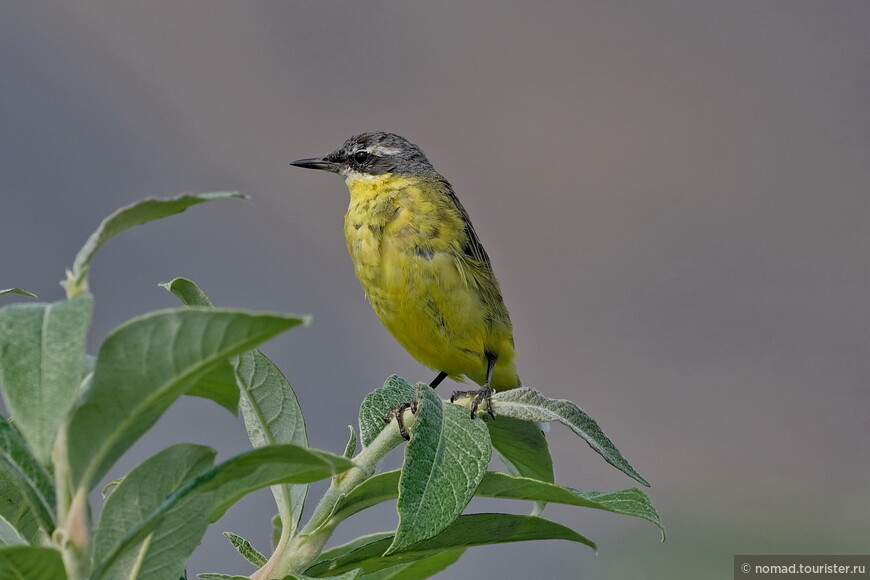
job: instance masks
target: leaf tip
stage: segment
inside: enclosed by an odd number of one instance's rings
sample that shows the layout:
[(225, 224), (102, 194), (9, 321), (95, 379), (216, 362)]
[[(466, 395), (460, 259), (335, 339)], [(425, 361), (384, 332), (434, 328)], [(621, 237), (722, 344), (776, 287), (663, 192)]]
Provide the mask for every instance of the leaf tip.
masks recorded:
[(7, 294), (17, 294), (36, 299), (39, 298), (35, 294), (16, 287), (17, 288), (11, 288), (0, 290), (0, 296)]
[(187, 193), (182, 195), (190, 195), (207, 200), (225, 198), (235, 198), (245, 200), (247, 201), (252, 199), (249, 195), (236, 191), (218, 191), (214, 192), (209, 192), (194, 194)]
[(628, 467), (631, 469), (623, 469), (622, 467), (613, 465), (635, 480), (646, 487), (650, 488), (651, 484), (632, 467), (629, 465)]

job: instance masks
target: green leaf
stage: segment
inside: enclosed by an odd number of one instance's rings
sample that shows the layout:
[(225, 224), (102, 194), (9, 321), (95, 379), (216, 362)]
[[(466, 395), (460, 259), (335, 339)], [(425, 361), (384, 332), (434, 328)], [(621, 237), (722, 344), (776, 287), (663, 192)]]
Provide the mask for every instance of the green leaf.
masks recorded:
[(36, 295), (18, 288), (9, 288), (0, 290), (0, 296), (8, 294), (17, 294), (33, 298), (38, 298)]
[(249, 576), (230, 575), (218, 573), (204, 573), (196, 575), (200, 578), (208, 580), (250, 580)]
[[(304, 448), (309, 445), (303, 415), (295, 393), (286, 378), (272, 361), (256, 349), (240, 355), (235, 362), (237, 383), (243, 395), (240, 406), (249, 438), (254, 449), (270, 445), (291, 444)], [(282, 518), (291, 533), (295, 532), (302, 514), (308, 490), (308, 483), (303, 483), (275, 485), (271, 490)]]
[(185, 394), (189, 396), (193, 396), (207, 399), (217, 403), (234, 415), (238, 414), (240, 395), (233, 366), (228, 359), (217, 364), (209, 371), (196, 380)]
[(170, 292), (174, 295), (186, 306), (191, 306), (214, 307), (213, 303), (207, 295), (192, 281), (183, 277), (179, 277), (167, 282), (158, 284), (158, 286)]
[(357, 436), (353, 426), (349, 425), (348, 427), (349, 431), (349, 439), (346, 445), (345, 450), (343, 456), (349, 459), (353, 457), (357, 447)]
[(368, 394), (361, 405), (359, 412), (359, 423), (363, 446), (368, 446), (386, 426), (383, 416), (388, 410), (401, 404), (416, 399), (416, 390), (406, 380), (396, 375), (392, 375), (386, 379), (383, 386), (376, 389)]
[(285, 483), (308, 483), (321, 480), (341, 473), (353, 467), (353, 463), (345, 458), (323, 451), (309, 449), (290, 444), (279, 444), (266, 446), (239, 455), (226, 461), (200, 477), (192, 488), (200, 492), (214, 490), (217, 498), (212, 513), (212, 521), (216, 521), (234, 504), (248, 493), (268, 486)]
[(416, 561), (387, 568), (360, 576), (358, 580), (421, 580), (428, 578), (454, 564), (464, 553), (466, 549), (454, 549), (435, 554)]
[(636, 488), (613, 492), (584, 492), (571, 489), (573, 493), (588, 500), (603, 506), (601, 509), (645, 519), (655, 524), (661, 530), (661, 540), (665, 541), (666, 531), (655, 508), (644, 492)]
[(522, 516), (506, 514), (484, 514), (461, 515), (439, 535), (407, 547), (403, 552), (382, 556), (393, 540), (392, 534), (380, 534), (367, 537), (368, 541), (354, 541), (352, 550), (342, 546), (323, 552), (319, 560), (305, 571), (307, 575), (318, 577), (330, 576), (348, 570), (360, 568), (365, 574), (400, 564), (419, 560), (454, 549), (482, 545), (533, 540), (560, 539), (582, 543), (596, 550), (595, 543), (561, 524), (533, 516)]
[(567, 400), (547, 398), (537, 390), (525, 387), (499, 392), (493, 395), (492, 402), (497, 415), (503, 415), (529, 421), (550, 421), (557, 420), (564, 424), (582, 438), (609, 463), (644, 485), (649, 486), (648, 482), (633, 468), (601, 430), (595, 421), (574, 403)]
[[(332, 548), (323, 552), (317, 557), (316, 561), (305, 570), (306, 575), (313, 577), (334, 577), (334, 573), (330, 572), (335, 566), (336, 562), (342, 561), (358, 551), (363, 550), (368, 546), (386, 541), (388, 546), (392, 539), (394, 534), (391, 532), (379, 532), (358, 537), (346, 543)], [(346, 569), (351, 570), (355, 568), (350, 566)]]
[(405, 449), (405, 458), (399, 484), (397, 507), (399, 522), (393, 543), (387, 551), (387, 555), (403, 551), (411, 545), (439, 534), (456, 519), (471, 499), (488, 466), (491, 454), (489, 433), (483, 420), (472, 420), (463, 409), (455, 405), (445, 404), (428, 385), (420, 383), (417, 388), (419, 403), (411, 438)]
[(158, 507), (140, 519), (138, 523), (117, 540), (116, 546), (105, 558), (99, 571), (114, 563), (120, 549), (140, 541), (153, 531), (179, 502), (186, 501), (192, 496), (202, 495), (209, 496), (211, 509), (204, 510), (212, 522), (220, 518), (233, 504), (252, 491), (280, 483), (308, 483), (335, 475), (353, 467), (353, 463), (342, 457), (322, 451), (312, 450), (288, 444), (263, 447), (241, 454), (213, 467), (188, 481), (164, 500)]
[(90, 295), (84, 295), (72, 300), (63, 300), (53, 303), (13, 304), (0, 308), (0, 384), (6, 404), (19, 430), (38, 460), (45, 465), (49, 465), (52, 446), (61, 422), (66, 415), (75, 397), (84, 373), (85, 357), (85, 339), (91, 316), (93, 301)]
[(374, 505), (397, 498), (399, 481), (402, 474), (401, 470), (392, 470), (375, 475), (365, 480), (339, 499), (334, 508), (330, 518), (339, 521), (343, 520)]
[(25, 545), (28, 543), (22, 536), (12, 523), (7, 520), (0, 514), (0, 545), (6, 546), (15, 545)]
[[(242, 396), (239, 402), (249, 439), (255, 448), (276, 444), (291, 443), (306, 448), (308, 444), (303, 415), (295, 393), (286, 378), (272, 361), (256, 349), (241, 355), (230, 363), (233, 374), (233, 384), (236, 395), (241, 391)], [(295, 531), (301, 516), (308, 488), (307, 484), (273, 486), (272, 492), (282, 518), (286, 519), (291, 532)], [(183, 278), (177, 278), (168, 283), (160, 284), (189, 306), (212, 306), (212, 301), (193, 281)]]
[[(16, 494), (20, 496), (42, 529), (50, 536), (56, 525), (54, 509), (55, 496), (51, 478), (48, 473), (30, 454), (21, 436), (0, 416), (0, 471), (5, 482), (15, 488), (15, 496), (6, 491), (6, 500), (14, 500)], [(23, 518), (26, 522), (28, 518), (19, 507), (12, 511), (2, 510), (0, 512), (22, 532), (26, 533), (26, 528), (19, 525), (18, 521)]]
[[(649, 499), (642, 491), (635, 488), (610, 493), (594, 492), (584, 492), (571, 488), (527, 478), (512, 476), (497, 472), (486, 472), (474, 494), (477, 497), (486, 497), (556, 503), (604, 510), (646, 519), (660, 528), (664, 540), (664, 528), (656, 511)], [(398, 484), (401, 473), (398, 469), (376, 475), (364, 481), (339, 500), (330, 518), (341, 521), (376, 504), (395, 499), (398, 495)]]
[[(186, 394), (212, 400), (225, 408), (235, 415), (237, 414), (240, 396), (233, 366), (230, 361), (226, 360), (204, 375), (193, 384)], [(169, 282), (157, 284), (158, 286), (167, 290), (177, 297), (185, 306), (198, 306), (213, 308), (213, 304), (207, 295), (193, 282), (184, 278), (176, 278)]]
[(267, 563), (267, 559), (264, 555), (254, 548), (252, 544), (249, 541), (238, 535), (230, 532), (224, 532), (223, 534), (243, 557), (259, 569)]
[(234, 192), (218, 192), (216, 193), (189, 194), (170, 199), (150, 199), (142, 200), (120, 209), (102, 221), (99, 227), (88, 239), (75, 258), (72, 270), (67, 272), (67, 278), (62, 284), (71, 298), (87, 291), (87, 277), (91, 260), (98, 249), (110, 239), (128, 229), (145, 223), (182, 212), (191, 206), (210, 200), (231, 197), (247, 199), (247, 196)]
[(272, 519), (272, 531), (270, 539), (271, 541), (271, 545), (273, 550), (278, 546), (283, 530), (283, 525), (280, 514), (275, 514)]
[(493, 447), (499, 454), (506, 466), (514, 475), (518, 475), (552, 483), (554, 479), (553, 463), (545, 436), (538, 425), (532, 422), (519, 420), (508, 416), (499, 416), (497, 420), (490, 420), (486, 423), (490, 433)]
[(12, 580), (66, 580), (67, 577), (60, 554), (57, 550), (50, 548), (30, 546), (9, 546), (0, 548), (0, 578)]
[(112, 465), (162, 414), (199, 377), (231, 356), (238, 354), (300, 323), (299, 317), (267, 313), (227, 310), (203, 310), (196, 307), (154, 312), (129, 321), (112, 332), (101, 347), (90, 387), (72, 414), (68, 431), (68, 453), (73, 487), (91, 490)]
[[(491, 420), (487, 422), (493, 446), (507, 469), (512, 475), (528, 477), (550, 483), (554, 482), (554, 476), (553, 465), (547, 442), (544, 434), (536, 423), (516, 419), (506, 416), (501, 416), (496, 420)], [(531, 515), (540, 515), (543, 511), (546, 503), (537, 501)]]
[(475, 494), (476, 496), (498, 498), (526, 500), (555, 503), (598, 509), (638, 517), (650, 521), (660, 529), (664, 540), (664, 528), (656, 511), (649, 499), (641, 490), (634, 488), (611, 493), (593, 492), (584, 492), (569, 488), (528, 478), (516, 477), (496, 472), (487, 472)]
[(212, 467), (216, 452), (211, 448), (189, 444), (178, 444), (162, 450), (133, 469), (120, 483), (104, 504), (94, 538), (93, 559), (95, 568), (102, 572), (94, 578), (117, 580), (130, 579), (132, 570), (137, 570), (135, 578), (157, 580), (180, 577), (191, 554), (198, 545), (207, 528), (213, 498), (209, 496), (189, 496), (165, 511), (151, 533), (140, 541), (121, 543), (122, 539), (146, 517), (161, 506), (167, 497), (187, 481)]
[[(486, 497), (556, 503), (604, 510), (646, 519), (659, 527), (664, 539), (664, 529), (657, 513), (647, 496), (641, 491), (635, 488), (610, 493), (594, 492), (584, 492), (571, 488), (523, 477), (516, 477), (497, 472), (486, 472), (474, 494), (477, 497)], [(402, 471), (394, 470), (375, 475), (358, 485), (338, 501), (331, 516), (333, 520), (341, 521), (376, 504), (396, 499), (398, 495), (398, 483)]]
[(47, 533), (42, 531), (33, 511), (13, 481), (12, 477), (0, 468), (0, 516), (16, 529), (28, 544), (37, 545), (44, 544), (48, 539)]
[[(329, 577), (333, 580), (354, 580), (360, 575), (360, 570), (352, 570), (341, 574)], [(306, 575), (298, 574), (291, 574), (282, 578), (281, 580), (308, 580), (312, 578), (312, 577)]]

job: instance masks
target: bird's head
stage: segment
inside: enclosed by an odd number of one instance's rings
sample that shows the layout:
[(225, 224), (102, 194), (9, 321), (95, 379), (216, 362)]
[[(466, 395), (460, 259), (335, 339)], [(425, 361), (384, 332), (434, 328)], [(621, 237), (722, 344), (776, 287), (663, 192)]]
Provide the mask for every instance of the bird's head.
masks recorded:
[(421, 149), (404, 138), (395, 134), (380, 132), (369, 132), (353, 136), (345, 141), (341, 147), (323, 157), (301, 159), (290, 163), (295, 166), (323, 170), (339, 174), (347, 180), (364, 175), (376, 176), (385, 174), (406, 175), (414, 175), (435, 171)]

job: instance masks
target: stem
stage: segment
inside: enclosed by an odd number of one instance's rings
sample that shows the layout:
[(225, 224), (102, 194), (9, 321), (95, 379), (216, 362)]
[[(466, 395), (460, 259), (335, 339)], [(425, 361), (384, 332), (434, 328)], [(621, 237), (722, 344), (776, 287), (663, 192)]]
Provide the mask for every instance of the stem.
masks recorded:
[(56, 510), (58, 521), (61, 525), (66, 520), (72, 500), (69, 482), (69, 465), (66, 450), (67, 447), (66, 436), (67, 429), (66, 420), (60, 427), (52, 449), (52, 459), (55, 470)]
[[(394, 420), (382, 430), (377, 437), (352, 460), (356, 466), (333, 478), (330, 486), (318, 504), (313, 514), (299, 534), (291, 537), (282, 530), (281, 540), (269, 561), (259, 570), (251, 576), (251, 580), (265, 580), (302, 572), (315, 561), (341, 520), (332, 517), (333, 512), (340, 499), (358, 485), (373, 475), (386, 454), (405, 441), (399, 432), (396, 422)], [(407, 410), (403, 416), (405, 427), (410, 428), (415, 420), (415, 416)], [(288, 541), (283, 544), (286, 534)]]
[(58, 525), (53, 534), (53, 541), (60, 551), (69, 580), (85, 580), (88, 576), (88, 556), (90, 537), (90, 514), (86, 489), (80, 488), (73, 497), (70, 485), (66, 439), (67, 427), (65, 422), (59, 430), (53, 449), (57, 502)]
[[(281, 562), (281, 556), (287, 551), (287, 547), (292, 535), (289, 526), (282, 525), (281, 535), (275, 547), (273, 554), (264, 566), (251, 575), (251, 580), (266, 580), (275, 577), (280, 577), (276, 571)], [(282, 519), (282, 524), (285, 522)]]

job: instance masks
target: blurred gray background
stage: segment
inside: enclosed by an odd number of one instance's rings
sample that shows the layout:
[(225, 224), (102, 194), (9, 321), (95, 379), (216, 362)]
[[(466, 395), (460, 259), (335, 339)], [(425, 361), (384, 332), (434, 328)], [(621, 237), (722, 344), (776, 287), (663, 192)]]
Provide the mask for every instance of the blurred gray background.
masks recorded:
[[(126, 233), (99, 252), (90, 275), (96, 302), (91, 349), (128, 317), (177, 304), (157, 283), (182, 275), (198, 281), (218, 305), (314, 314), (314, 326), (292, 330), (263, 348), (290, 378), (306, 413), (311, 446), (340, 453), (362, 397), (392, 372), (414, 381), (433, 378), (391, 339), (368, 306), (351, 268), (341, 231), (348, 194), (339, 177), (288, 167), (292, 159), (325, 154), (355, 132), (394, 131), (419, 144), (455, 187), (491, 256), (515, 325), (519, 371), (526, 383), (582, 405), (653, 485), (649, 492), (670, 532), (663, 545), (653, 525), (632, 518), (552, 505), (546, 514), (599, 542), (599, 555), (578, 544), (554, 541), (472, 549), (440, 578), (731, 578), (734, 553), (869, 553), (870, 270), (870, 5), (866, 2), (517, 2), (485, 5), (462, 2), (10, 2), (0, 4), (0, 287), (20, 286), (49, 301), (63, 297), (59, 282), (81, 244), (106, 214), (143, 197), (216, 190), (241, 190), (254, 201), (219, 201)], [(248, 447), (241, 421), (206, 400), (184, 399), (109, 474), (114, 478), (170, 442), (191, 441), (217, 446), (223, 459)], [(273, 503), (266, 490), (237, 506), (211, 530), (191, 561), (190, 572), (251, 573), (219, 532), (232, 529), (267, 551)], [(562, 427), (550, 435), (559, 483), (586, 490), (617, 490), (634, 485)], [(348, 520), (335, 541), (395, 526), (394, 507), (386, 505)], [(528, 508), (502, 502), (474, 502), (471, 510)]]

